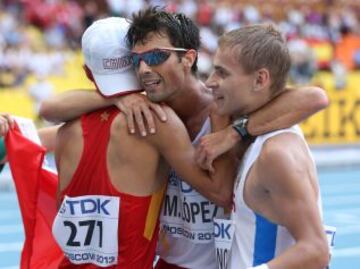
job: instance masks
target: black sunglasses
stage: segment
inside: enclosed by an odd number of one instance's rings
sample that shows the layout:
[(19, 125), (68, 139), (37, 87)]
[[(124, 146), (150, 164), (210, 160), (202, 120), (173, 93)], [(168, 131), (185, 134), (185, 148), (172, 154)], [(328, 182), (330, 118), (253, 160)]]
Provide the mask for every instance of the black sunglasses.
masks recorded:
[(182, 48), (157, 48), (141, 53), (131, 53), (131, 57), (132, 63), (135, 68), (139, 68), (140, 63), (142, 59), (148, 66), (153, 66), (161, 64), (166, 61), (169, 57), (172, 51), (179, 52), (186, 52), (189, 50)]

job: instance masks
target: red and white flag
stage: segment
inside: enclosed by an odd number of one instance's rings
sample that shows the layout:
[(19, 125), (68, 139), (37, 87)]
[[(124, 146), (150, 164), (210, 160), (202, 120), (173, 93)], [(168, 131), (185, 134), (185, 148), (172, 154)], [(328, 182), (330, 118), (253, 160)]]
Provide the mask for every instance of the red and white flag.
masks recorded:
[(19, 118), (15, 118), (16, 127), (8, 132), (5, 140), (7, 152), (7, 156), (15, 185), (22, 217), (25, 235), (25, 240), (21, 257), (21, 269), (57, 269), (63, 257), (62, 252), (55, 241), (52, 235), (52, 224), (57, 212), (56, 198), (57, 182), (58, 180), (56, 172), (47, 169), (44, 160), (46, 149), (40, 145), (40, 141), (34, 125), (31, 120)]

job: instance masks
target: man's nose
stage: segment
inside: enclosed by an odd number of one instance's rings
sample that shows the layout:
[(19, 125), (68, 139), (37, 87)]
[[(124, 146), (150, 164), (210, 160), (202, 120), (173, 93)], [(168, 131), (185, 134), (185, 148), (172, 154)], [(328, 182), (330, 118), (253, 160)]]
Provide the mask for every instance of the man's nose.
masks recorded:
[(151, 67), (148, 65), (147, 65), (145, 61), (141, 60), (140, 60), (139, 64), (138, 69), (139, 74), (142, 74), (151, 72)]
[(206, 87), (212, 89), (216, 88), (218, 84), (215, 79), (214, 79), (212, 75), (211, 74), (205, 82)]

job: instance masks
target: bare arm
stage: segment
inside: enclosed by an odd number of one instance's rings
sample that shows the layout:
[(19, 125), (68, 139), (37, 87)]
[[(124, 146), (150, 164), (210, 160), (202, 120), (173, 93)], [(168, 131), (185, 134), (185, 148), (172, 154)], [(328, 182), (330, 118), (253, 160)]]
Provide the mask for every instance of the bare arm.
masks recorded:
[(232, 200), (232, 192), (236, 169), (237, 165), (236, 160), (231, 153), (225, 154), (214, 163), (215, 173), (209, 173), (199, 168), (194, 161), (195, 150), (191, 142), (185, 127), (181, 121), (170, 108), (166, 108), (166, 112), (169, 120), (165, 123), (157, 123), (158, 127), (156, 135), (147, 137), (155, 145), (166, 160), (186, 182), (211, 201), (223, 207), (230, 207)]
[(43, 102), (40, 109), (40, 115), (49, 121), (58, 122), (62, 122), (72, 120), (86, 113), (99, 109), (113, 105), (117, 106), (126, 116), (128, 127), (130, 133), (135, 133), (135, 121), (142, 136), (147, 136), (147, 128), (150, 133), (155, 133), (156, 128), (152, 111), (163, 121), (166, 121), (166, 115), (163, 110), (161, 105), (150, 102), (144, 95), (135, 93), (118, 97), (108, 98), (103, 97), (95, 91), (83, 90), (73, 90), (57, 95)]
[(279, 129), (291, 127), (291, 126), (301, 122), (312, 115), (328, 106), (329, 102), (325, 92), (321, 88), (315, 87), (303, 87), (298, 89), (288, 89), (262, 108), (249, 116), (248, 129), (249, 133), (255, 136)]
[[(56, 196), (57, 208), (59, 208), (61, 204), (61, 199), (60, 195), (63, 188), (63, 183), (60, 176), (61, 171), (60, 168), (60, 161), (63, 155), (63, 151), (66, 146), (66, 143), (70, 143), (68, 142), (72, 140), (70, 135), (68, 135), (68, 131), (70, 123), (64, 123), (57, 131), (57, 133), (55, 137), (54, 150), (55, 161), (56, 167), (59, 173), (59, 175), (57, 183), (57, 189)], [(63, 162), (67, 162), (69, 160), (66, 158), (64, 158)], [(67, 173), (67, 171), (64, 172)]]
[[(39, 129), (38, 130), (38, 134), (42, 145), (46, 148), (48, 152), (53, 151), (54, 151), (55, 147), (55, 142), (57, 133), (59, 126), (54, 126), (50, 127), (47, 127)], [(2, 114), (1, 116), (0, 114), (0, 137), (1, 137), (5, 136), (9, 129), (14, 127), (14, 120), (10, 115), (6, 114)], [(2, 152), (0, 149), (1, 154), (0, 163), (2, 163), (6, 162), (6, 156), (3, 154), (6, 154), (4, 141), (2, 140), (0, 141), (1, 145), (0, 146), (3, 150)]]
[(268, 199), (260, 207), (263, 214), (272, 221), (286, 227), (296, 242), (291, 247), (268, 263), (269, 269), (299, 269), (303, 268), (312, 269), (317, 269), (324, 268), (328, 265), (329, 253), (326, 236), (324, 230), (318, 207), (317, 198), (319, 194), (317, 184), (316, 173), (304, 144), (300, 137), (294, 134), (283, 134), (273, 138), (265, 144), (260, 156), (253, 169), (259, 179), (260, 184), (268, 194)]
[(55, 145), (56, 137), (58, 130), (61, 125), (55, 125), (57, 126), (46, 127), (39, 129), (38, 130), (38, 134), (40, 138), (41, 144), (45, 147), (48, 152), (53, 152), (55, 149)]
[(9, 114), (5, 113), (0, 113), (0, 137), (4, 137), (10, 128), (13, 128), (14, 124), (14, 121)]
[[(290, 127), (304, 120), (319, 111), (327, 107), (329, 103), (328, 99), (325, 93), (321, 88), (315, 87), (304, 87), (297, 89), (288, 89), (260, 109), (250, 114), (247, 127), (248, 131), (251, 135), (256, 136), (272, 131)], [(210, 163), (220, 155), (234, 147), (241, 139), (235, 130), (229, 125), (227, 128), (219, 132), (210, 134), (204, 137), (201, 142), (200, 147), (202, 151), (206, 152), (206, 160)], [(209, 166), (202, 160), (205, 158), (196, 160), (203, 167)]]
[(86, 90), (75, 90), (62, 93), (52, 97), (46, 100), (41, 104), (40, 111), (40, 115), (47, 120), (54, 122), (62, 122), (71, 120), (76, 118), (86, 113), (105, 107), (112, 105), (113, 100), (104, 98), (100, 95), (94, 91)]

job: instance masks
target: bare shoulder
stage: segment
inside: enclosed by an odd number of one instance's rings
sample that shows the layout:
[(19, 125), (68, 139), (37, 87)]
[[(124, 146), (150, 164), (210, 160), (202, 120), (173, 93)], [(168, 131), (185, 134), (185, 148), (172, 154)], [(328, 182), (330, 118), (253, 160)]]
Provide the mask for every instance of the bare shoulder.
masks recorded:
[(190, 143), (191, 144), (190, 140), (189, 135), (184, 124), (174, 111), (174, 110), (167, 106), (163, 106), (163, 109), (167, 116), (167, 121), (165, 122), (160, 121), (155, 115), (156, 132), (155, 134), (149, 135), (144, 138), (148, 141), (163, 153), (168, 151), (172, 149), (179, 149), (182, 145)]
[(55, 145), (54, 144), (55, 151), (55, 155), (58, 157), (62, 156), (65, 152), (71, 152), (72, 155), (75, 155), (77, 150), (82, 147), (82, 131), (80, 121), (80, 119), (76, 119), (68, 122), (62, 125), (59, 129), (57, 133)]
[(181, 128), (185, 128), (183, 123), (181, 120), (172, 108), (168, 107), (170, 106), (163, 105), (162, 107), (167, 116), (167, 121), (165, 122), (160, 121), (155, 115), (154, 115), (157, 128), (159, 131), (160, 134), (161, 132), (162, 131), (166, 131), (172, 129)]
[[(167, 121), (165, 122), (161, 121), (155, 113), (156, 112), (152, 112), (156, 127), (156, 133), (154, 134), (148, 135), (145, 137), (139, 137), (136, 135), (131, 135), (131, 137), (135, 138), (135, 137), (139, 138), (144, 139), (151, 137), (156, 137), (162, 134), (162, 131), (167, 131), (171, 128), (175, 128), (182, 124), (181, 120), (179, 118), (172, 108), (168, 107), (170, 106), (162, 105), (162, 110), (166, 113), (167, 117)], [(123, 113), (119, 113), (114, 119), (112, 124), (112, 128), (113, 132), (118, 133), (124, 133), (128, 134), (128, 128), (126, 115)], [(136, 134), (139, 134), (139, 130), (137, 130)], [(137, 129), (137, 124), (135, 124), (135, 125)]]
[[(175, 119), (175, 121), (180, 120), (176, 113), (175, 112), (172, 108), (166, 105), (162, 105), (162, 107), (168, 118), (168, 122), (170, 119), (170, 121), (174, 121)], [(156, 117), (156, 119), (159, 123), (161, 121)]]
[(287, 133), (282, 133), (272, 137), (267, 140), (264, 144), (260, 154), (260, 160), (267, 162), (270, 161), (277, 161), (275, 160), (284, 161), (289, 161), (289, 162), (293, 161), (293, 158), (299, 157), (303, 155), (304, 151), (306, 151), (306, 145), (304, 140), (298, 135), (290, 132), (285, 132)]
[(112, 125), (112, 127), (113, 131), (118, 132), (119, 132), (123, 130), (127, 131), (127, 120), (125, 114), (120, 112), (120, 113), (117, 114), (113, 120)]
[(257, 170), (262, 172), (260, 174), (266, 175), (267, 182), (281, 182), (287, 180), (305, 172), (309, 166), (310, 157), (306, 147), (305, 141), (298, 135), (293, 133), (282, 133), (268, 139), (265, 143), (262, 149), (259, 157), (256, 163)]
[[(73, 163), (79, 159), (80, 150), (83, 144), (82, 135), (82, 131), (80, 121), (80, 119), (76, 119), (68, 122), (62, 125), (57, 132), (57, 136), (55, 146), (55, 156), (57, 160), (58, 168), (60, 167), (58, 162), (61, 158), (66, 163), (62, 163), (61, 168), (68, 167), (68, 162), (73, 162)], [(63, 157), (66, 156), (66, 158)]]

